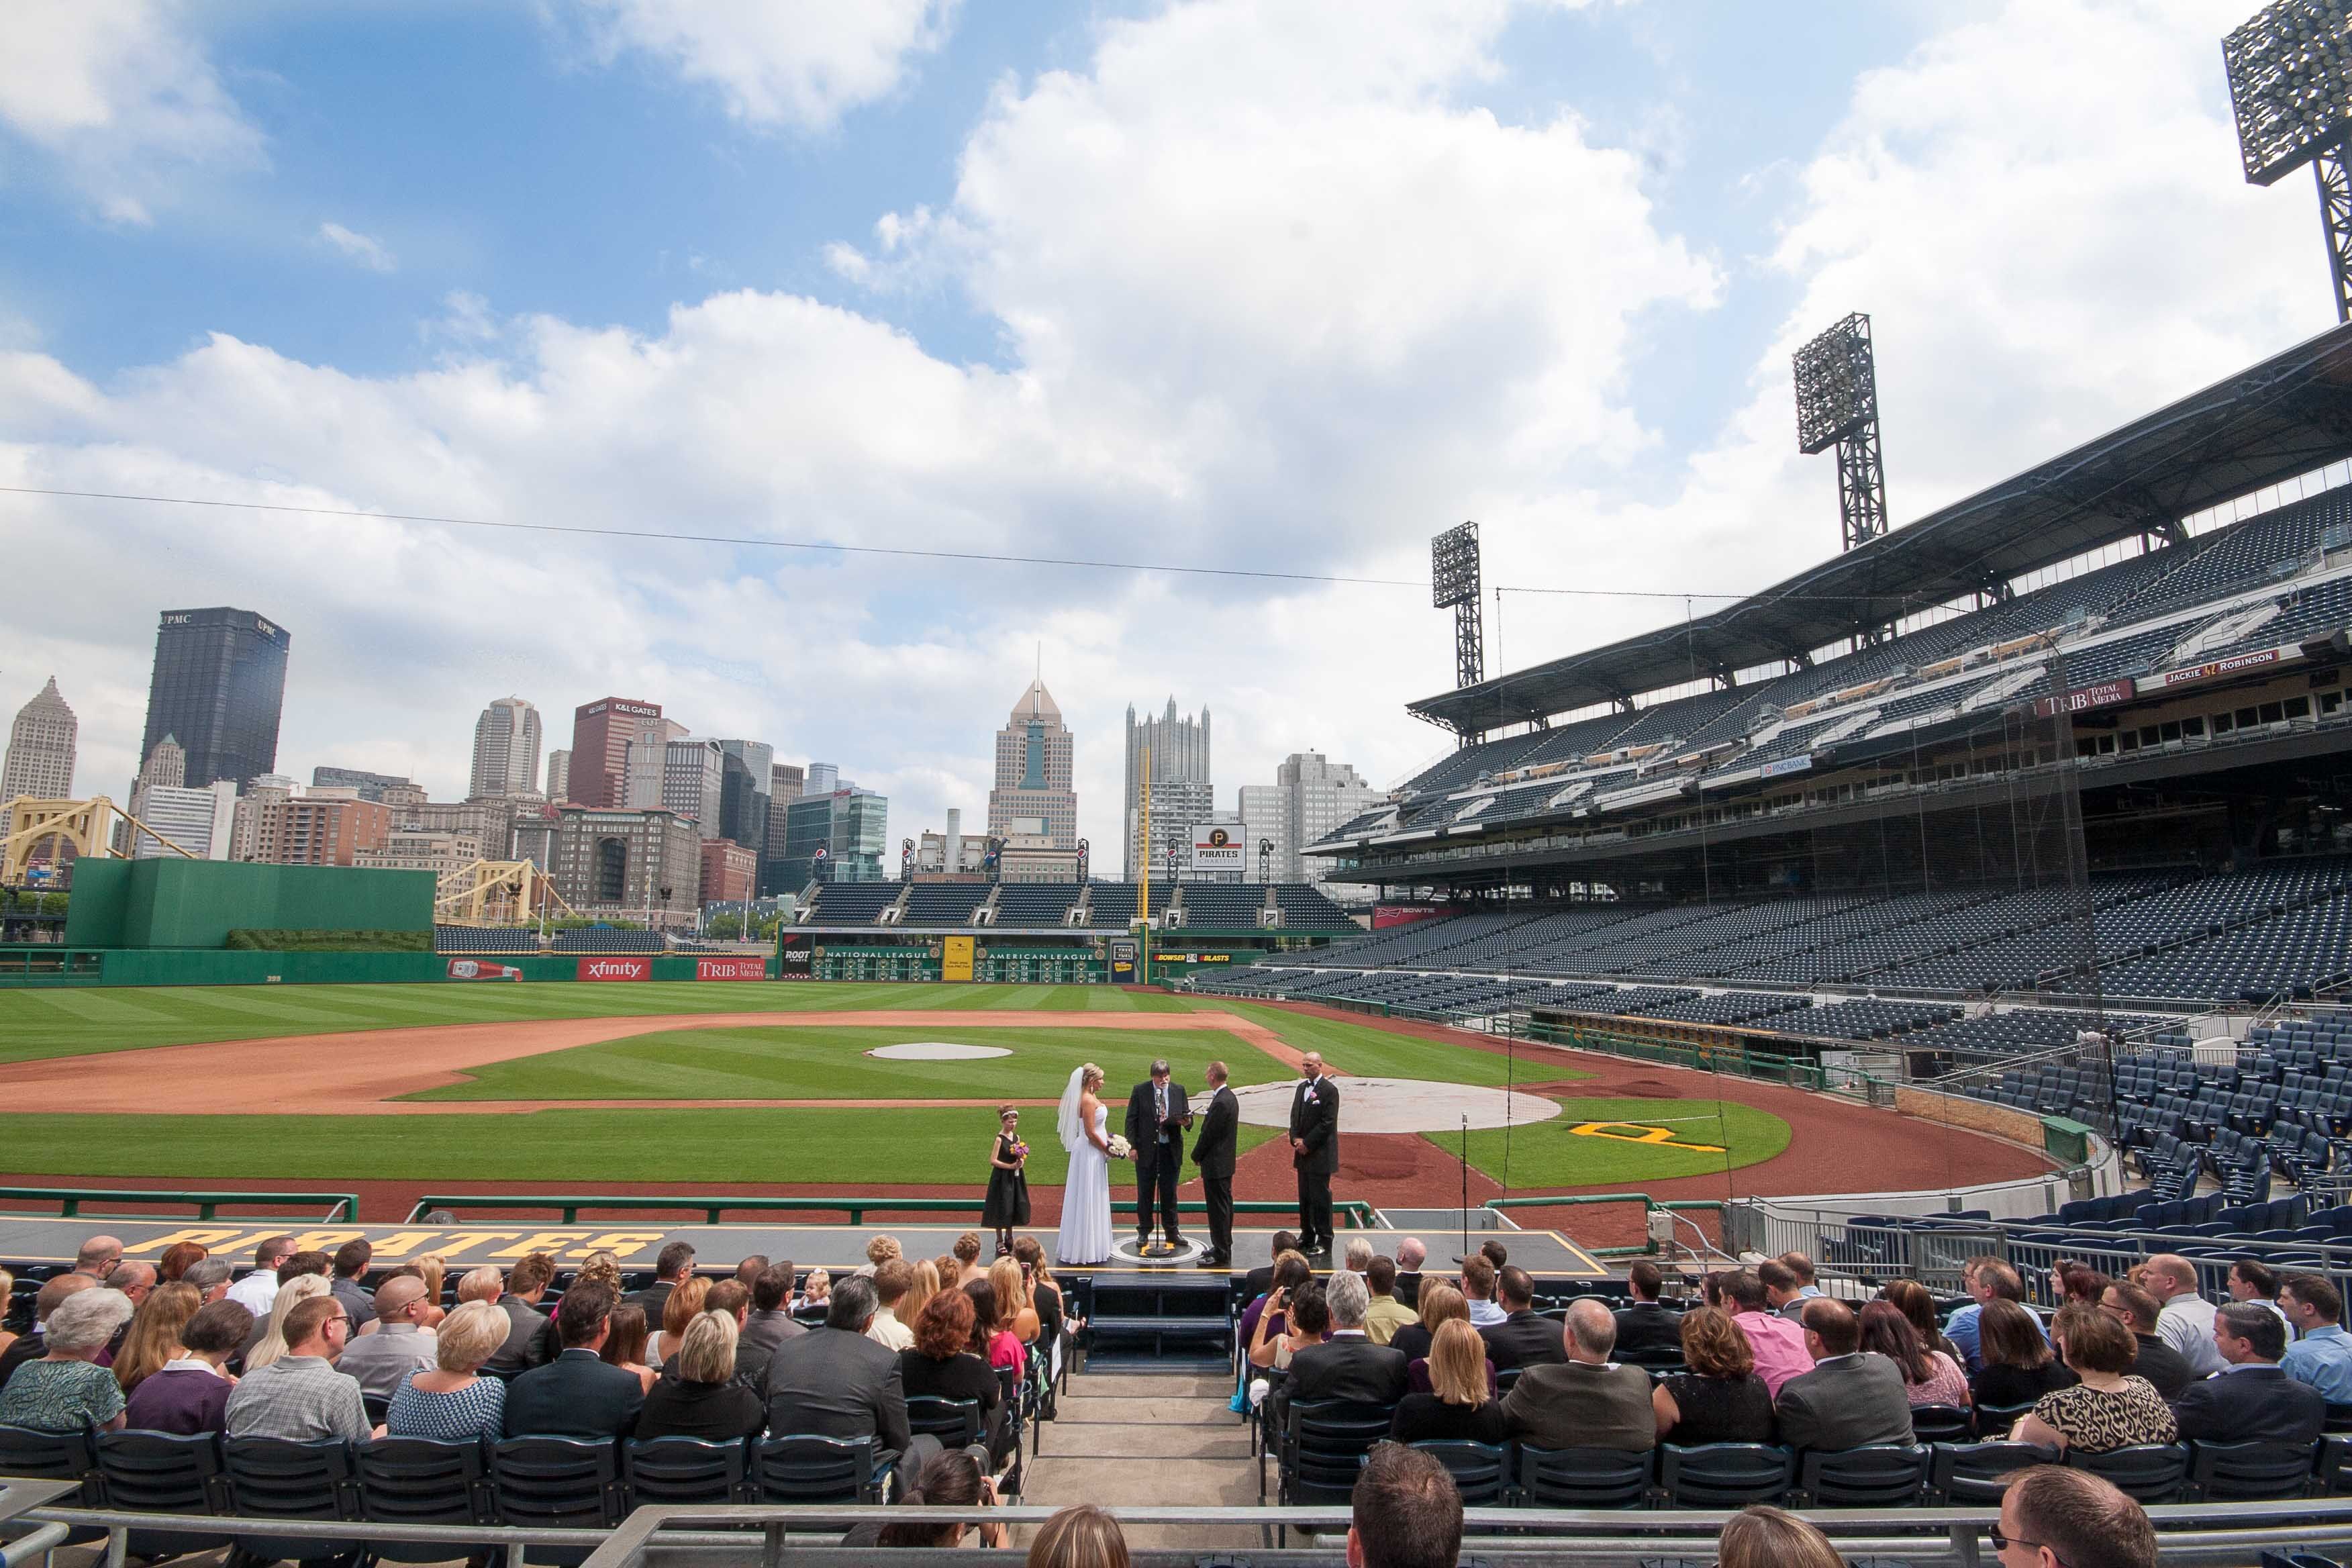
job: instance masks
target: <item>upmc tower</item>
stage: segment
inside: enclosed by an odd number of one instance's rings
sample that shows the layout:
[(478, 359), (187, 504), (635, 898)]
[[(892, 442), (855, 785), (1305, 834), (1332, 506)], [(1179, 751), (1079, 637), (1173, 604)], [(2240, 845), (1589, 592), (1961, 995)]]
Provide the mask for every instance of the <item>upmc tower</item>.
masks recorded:
[(290, 634), (256, 613), (226, 607), (164, 611), (160, 619), (141, 759), (142, 763), (165, 736), (174, 736), (185, 752), (185, 788), (202, 789), (219, 780), (231, 780), (242, 789), (254, 776), (274, 773)]
[(567, 790), (573, 803), (593, 807), (615, 809), (626, 806), (625, 784), (629, 745), (649, 728), (659, 729), (662, 710), (658, 704), (611, 696), (576, 708)]

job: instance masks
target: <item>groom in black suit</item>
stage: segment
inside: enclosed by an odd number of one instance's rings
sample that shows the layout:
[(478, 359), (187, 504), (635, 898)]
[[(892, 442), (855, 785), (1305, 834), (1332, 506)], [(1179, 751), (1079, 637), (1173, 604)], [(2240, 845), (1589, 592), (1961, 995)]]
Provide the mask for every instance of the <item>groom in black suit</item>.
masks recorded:
[(1333, 1245), (1331, 1181), (1338, 1165), (1339, 1092), (1334, 1080), (1327, 1075), (1320, 1053), (1308, 1052), (1301, 1061), (1302, 1080), (1294, 1096), (1289, 1122), (1289, 1142), (1297, 1176), (1300, 1215), (1299, 1248), (1308, 1256), (1329, 1255)]
[(1200, 1172), (1211, 1239), (1210, 1248), (1200, 1263), (1201, 1268), (1229, 1268), (1232, 1261), (1233, 1202), (1232, 1184), (1237, 1145), (1238, 1100), (1227, 1083), (1227, 1070), (1223, 1061), (1212, 1061), (1205, 1069), (1212, 1094), (1194, 1147), (1193, 1160)]
[(1171, 1082), (1167, 1060), (1154, 1059), (1148, 1082), (1138, 1084), (1131, 1092), (1123, 1130), (1133, 1152), (1138, 1186), (1139, 1251), (1149, 1250), (1155, 1201), (1163, 1212), (1163, 1235), (1171, 1250), (1180, 1246), (1177, 1192), (1183, 1153), (1183, 1132), (1191, 1125), (1192, 1115), (1182, 1086)]

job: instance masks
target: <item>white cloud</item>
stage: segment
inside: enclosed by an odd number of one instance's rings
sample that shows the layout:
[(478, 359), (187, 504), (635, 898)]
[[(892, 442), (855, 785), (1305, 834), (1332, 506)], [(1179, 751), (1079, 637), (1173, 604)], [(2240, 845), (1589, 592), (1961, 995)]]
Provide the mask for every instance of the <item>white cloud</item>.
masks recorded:
[(380, 273), (389, 274), (396, 270), (398, 261), (380, 240), (329, 220), (320, 224), (318, 233), (320, 241), (363, 268)]
[(186, 7), (176, 0), (13, 0), (6, 12), (5, 47), (0, 47), (0, 125), (51, 155), (110, 223), (146, 225), (155, 205), (173, 199), (177, 182), (190, 167), (249, 165), (261, 159), (261, 138), (224, 89), (203, 47), (185, 25)]
[(957, 0), (858, 0), (854, 4), (828, 4), (822, 0), (581, 0), (596, 49), (608, 61), (627, 50), (646, 54), (691, 81), (716, 89), (732, 118), (751, 124), (822, 131), (852, 109), (888, 95), (905, 79), (914, 57), (935, 50), (948, 36)]

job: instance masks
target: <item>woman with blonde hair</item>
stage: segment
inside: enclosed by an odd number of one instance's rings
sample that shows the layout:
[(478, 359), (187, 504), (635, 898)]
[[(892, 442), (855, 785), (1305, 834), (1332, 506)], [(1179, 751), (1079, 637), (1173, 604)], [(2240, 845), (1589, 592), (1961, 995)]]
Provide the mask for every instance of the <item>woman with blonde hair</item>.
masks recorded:
[(1501, 1446), (1508, 1437), (1499, 1402), (1490, 1394), (1485, 1377), (1485, 1343), (1465, 1316), (1441, 1323), (1425, 1363), (1432, 1391), (1406, 1394), (1392, 1417), (1391, 1437), (1401, 1444), (1453, 1438)]
[(614, 1291), (616, 1297), (624, 1293), (622, 1272), (615, 1254), (608, 1250), (599, 1250), (589, 1255), (575, 1271), (572, 1283), (576, 1285), (589, 1283), (602, 1284)]
[[(14, 1274), (5, 1268), (0, 1268), (0, 1309), (4, 1309), (10, 1300), (15, 1281)], [(14, 1332), (0, 1329), (0, 1353), (4, 1353), (16, 1340), (19, 1336)]]
[(637, 1437), (684, 1436), (716, 1442), (733, 1442), (761, 1429), (766, 1421), (766, 1407), (757, 1392), (734, 1380), (740, 1331), (731, 1311), (699, 1312), (683, 1331), (675, 1356), (677, 1376), (659, 1378), (646, 1398), (634, 1432)]
[(941, 1288), (940, 1278), (935, 1261), (929, 1259), (916, 1259), (910, 1265), (913, 1278), (910, 1286), (895, 1310), (899, 1321), (911, 1326), (919, 1317), (923, 1308)]
[(657, 1368), (675, 1353), (685, 1332), (702, 1310), (712, 1283), (707, 1277), (691, 1274), (670, 1291), (663, 1308), (659, 1331), (650, 1337), (645, 1363)]
[(433, 1331), (446, 1316), (442, 1305), (444, 1285), (448, 1268), (447, 1259), (440, 1254), (425, 1254), (415, 1258), (413, 1263), (425, 1287), (424, 1297), (425, 1310), (417, 1319), (417, 1327), (428, 1332)]
[(1755, 1504), (1728, 1519), (1718, 1535), (1717, 1568), (1845, 1568), (1843, 1558), (1828, 1538), (1806, 1520), (1769, 1505)]
[[(1447, 1321), (1469, 1321), (1468, 1303), (1461, 1291), (1440, 1282), (1426, 1279), (1419, 1291), (1420, 1322), (1401, 1328), (1391, 1343), (1408, 1355), (1408, 1388), (1410, 1392), (1434, 1392), (1427, 1358), (1434, 1347), (1434, 1335)], [(1484, 1359), (1484, 1379), (1490, 1395), (1498, 1392), (1498, 1373), (1490, 1357)], [(1405, 1342), (1416, 1328), (1423, 1332), (1410, 1344)]]
[(247, 1373), (273, 1363), (287, 1355), (289, 1347), (284, 1335), (284, 1326), (294, 1307), (302, 1301), (330, 1295), (332, 1284), (325, 1275), (301, 1275), (281, 1285), (274, 1302), (265, 1334), (243, 1359)]
[(435, 1336), (436, 1367), (404, 1375), (392, 1397), (383, 1427), (388, 1435), (458, 1441), (501, 1433), (506, 1384), (495, 1378), (479, 1376), (479, 1368), (503, 1346), (513, 1325), (504, 1311), (487, 1300), (465, 1301), (445, 1318)]
[(1088, 1504), (1062, 1509), (1041, 1526), (1030, 1547), (1025, 1561), (1026, 1568), (1131, 1568), (1130, 1556), (1117, 1521), (1110, 1515)]
[(1055, 1131), (1068, 1156), (1055, 1257), (1067, 1267), (1100, 1266), (1111, 1258), (1113, 1245), (1108, 1165), (1123, 1141), (1115, 1143), (1107, 1128), (1108, 1110), (1098, 1096), (1105, 1079), (1101, 1068), (1087, 1062), (1073, 1071), (1059, 1103)]
[(143, 1381), (184, 1353), (179, 1334), (201, 1306), (201, 1294), (191, 1285), (176, 1282), (158, 1285), (135, 1311), (123, 1342), (113, 1361), (112, 1371), (127, 1396)]
[(1024, 1346), (1035, 1343), (1040, 1331), (1040, 1318), (1032, 1302), (1021, 1266), (1011, 1257), (995, 1259), (985, 1274), (996, 1296), (1001, 1321)]

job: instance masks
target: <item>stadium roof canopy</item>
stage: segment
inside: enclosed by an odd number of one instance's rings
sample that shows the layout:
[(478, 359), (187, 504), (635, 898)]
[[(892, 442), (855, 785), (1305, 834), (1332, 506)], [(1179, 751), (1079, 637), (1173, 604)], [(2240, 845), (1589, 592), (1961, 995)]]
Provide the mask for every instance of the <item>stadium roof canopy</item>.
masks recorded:
[(1799, 658), (1868, 628), (1974, 593), (2137, 533), (2162, 531), (2198, 511), (2352, 456), (2352, 324), (2334, 329), (2049, 461), (1711, 614), (1408, 704), (1410, 711), (1460, 731), (1481, 731), (1634, 696), (1706, 677)]

